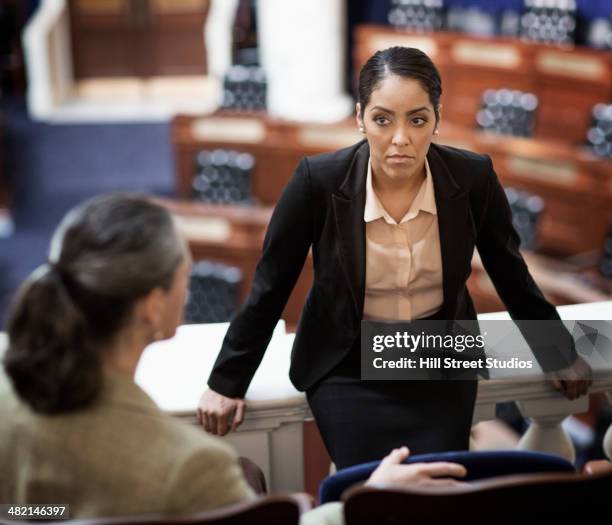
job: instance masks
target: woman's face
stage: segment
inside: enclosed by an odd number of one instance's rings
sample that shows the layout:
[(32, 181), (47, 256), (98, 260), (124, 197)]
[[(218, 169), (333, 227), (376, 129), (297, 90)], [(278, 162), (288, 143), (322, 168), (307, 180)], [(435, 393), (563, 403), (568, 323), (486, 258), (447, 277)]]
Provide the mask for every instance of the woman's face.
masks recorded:
[(397, 183), (410, 180), (423, 173), (425, 158), (437, 125), (434, 110), (427, 93), (418, 80), (391, 74), (386, 77), (371, 94), (362, 118), (360, 114), (361, 105), (357, 104), (357, 120), (359, 125), (365, 132), (370, 148), (370, 155), (373, 173), (378, 180), (383, 177)]

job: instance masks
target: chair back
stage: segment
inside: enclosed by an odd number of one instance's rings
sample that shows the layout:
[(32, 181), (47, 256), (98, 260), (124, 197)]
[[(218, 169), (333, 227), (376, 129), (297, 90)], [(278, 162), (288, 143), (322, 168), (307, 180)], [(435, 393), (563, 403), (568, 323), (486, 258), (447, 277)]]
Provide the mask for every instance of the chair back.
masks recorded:
[(476, 525), (531, 523), (566, 523), (575, 516), (605, 516), (609, 515), (609, 496), (612, 492), (612, 471), (601, 475), (561, 474), (527, 474), (493, 478), (463, 485), (413, 488), (377, 488), (360, 486), (347, 491), (344, 497), (345, 504), (344, 509), (346, 525), (378, 525), (432, 523), (468, 523)]
[(536, 195), (510, 187), (506, 187), (505, 191), (512, 213), (512, 221), (521, 241), (520, 247), (524, 249), (532, 250), (537, 248), (537, 228), (538, 222), (545, 208), (543, 199)]
[(496, 90), (488, 89), (482, 94), (482, 105), (476, 116), (477, 125), (480, 129), (498, 134), (528, 137), (533, 136), (535, 124), (535, 115), (538, 104), (538, 98), (532, 93), (521, 92), (517, 90), (503, 89)]
[(521, 40), (544, 43), (562, 46), (574, 45), (576, 37), (576, 29), (580, 27), (582, 14), (579, 15), (576, 2), (562, 1), (545, 2), (525, 1), (520, 20), (517, 28)]
[(252, 154), (230, 150), (216, 149), (214, 150), (203, 150), (198, 153), (196, 159), (196, 172), (192, 181), (193, 199), (203, 202), (214, 204), (251, 204), (251, 179), (255, 162)]
[[(250, 525), (259, 524), (298, 525), (301, 514), (312, 508), (311, 497), (307, 494), (289, 494), (269, 496), (251, 501), (240, 503), (209, 511), (177, 516), (151, 515), (141, 515), (57, 521), (45, 521), (46, 525)], [(20, 521), (9, 521), (0, 519), (0, 525), (25, 525), (32, 522)]]
[[(470, 481), (505, 475), (533, 473), (558, 472), (574, 473), (574, 468), (572, 464), (559, 456), (531, 451), (506, 450), (502, 451), (479, 451), (475, 452), (461, 451), (417, 455), (409, 457), (404, 463), (409, 464), (421, 462), (431, 462), (444, 461), (462, 464), (467, 469), (467, 476), (463, 481)], [(319, 491), (319, 503), (326, 503), (332, 501), (339, 501), (343, 492), (354, 484), (367, 480), (371, 473), (376, 469), (380, 462), (376, 461), (353, 466), (343, 469), (328, 477), (321, 483)]]
[(592, 110), (592, 115), (591, 126), (587, 132), (587, 144), (595, 154), (604, 158), (608, 158), (612, 159), (612, 104), (605, 104), (601, 103), (595, 105)]
[(229, 321), (233, 316), (238, 306), (239, 290), (242, 279), (242, 274), (239, 268), (209, 261), (199, 261), (193, 265), (190, 277), (189, 294), (185, 310), (185, 323), (216, 323)]
[[(222, 109), (226, 111), (237, 111), (242, 112), (265, 111), (267, 107), (267, 80), (265, 71), (261, 66), (237, 64), (229, 67), (224, 77), (223, 86), (223, 94)], [(246, 53), (242, 53), (243, 58)]]

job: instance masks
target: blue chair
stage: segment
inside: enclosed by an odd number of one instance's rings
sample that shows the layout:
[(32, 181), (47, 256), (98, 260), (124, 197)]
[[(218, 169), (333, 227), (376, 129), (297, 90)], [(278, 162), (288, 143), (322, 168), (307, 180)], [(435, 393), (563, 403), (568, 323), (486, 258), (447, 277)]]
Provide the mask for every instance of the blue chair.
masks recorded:
[[(461, 481), (472, 481), (499, 476), (519, 474), (542, 473), (575, 473), (574, 466), (566, 460), (556, 455), (527, 451), (480, 451), (474, 452), (458, 451), (417, 455), (410, 457), (403, 463), (407, 464), (444, 461), (462, 464), (467, 469), (467, 476)], [(334, 501), (340, 501), (342, 493), (351, 486), (357, 483), (364, 482), (378, 466), (381, 461), (374, 461), (357, 465), (343, 469), (328, 477), (321, 484), (319, 490), (319, 500), (321, 504)]]

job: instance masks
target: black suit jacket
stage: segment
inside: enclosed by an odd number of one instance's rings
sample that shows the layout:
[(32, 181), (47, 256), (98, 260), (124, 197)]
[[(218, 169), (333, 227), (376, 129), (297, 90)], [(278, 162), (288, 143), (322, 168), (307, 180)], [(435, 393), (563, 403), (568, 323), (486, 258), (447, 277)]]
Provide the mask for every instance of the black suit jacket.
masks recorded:
[[(297, 389), (305, 391), (339, 364), (359, 339), (365, 292), (365, 223), (363, 219), (366, 193), (365, 186), (369, 153), (369, 144), (365, 140), (348, 148), (302, 159), (275, 208), (265, 237), (262, 256), (258, 264), (249, 297), (232, 321), (208, 382), (212, 389), (229, 397), (243, 397), (271, 338), (272, 333), (298, 277), (311, 246), (314, 265), (314, 281), (303, 308), (292, 351), (290, 377)], [(439, 227), (443, 274), (443, 313), (445, 319), (476, 319), (476, 312), (466, 286), (474, 249), (478, 248), (483, 264), (513, 319), (559, 320), (555, 307), (546, 300), (533, 280), (519, 251), (519, 238), (512, 225), (511, 211), (489, 157), (450, 147), (432, 144), (427, 155), (434, 185)]]

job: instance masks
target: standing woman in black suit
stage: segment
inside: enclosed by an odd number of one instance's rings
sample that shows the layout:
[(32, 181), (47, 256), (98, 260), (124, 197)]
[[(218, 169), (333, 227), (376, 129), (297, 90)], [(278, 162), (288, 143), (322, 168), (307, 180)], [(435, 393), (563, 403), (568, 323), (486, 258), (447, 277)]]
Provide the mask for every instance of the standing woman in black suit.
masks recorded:
[[(290, 377), (296, 388), (305, 392), (327, 448), (338, 468), (383, 457), (393, 448), (405, 444), (415, 453), (467, 449), (477, 388), (477, 381), (362, 381), (360, 377), (360, 324), (362, 320), (477, 319), (466, 284), (475, 247), (513, 319), (560, 319), (554, 307), (541, 295), (519, 252), (519, 239), (512, 226), (510, 209), (489, 157), (432, 143), (440, 122), (441, 79), (429, 56), (414, 48), (393, 47), (373, 54), (360, 72), (357, 123), (366, 140), (341, 150), (302, 159), (286, 187), (271, 218), (250, 294), (230, 326), (197, 411), (205, 430), (223, 435), (244, 420), (244, 396), (312, 246), (314, 281), (303, 310), (293, 346)], [(586, 393), (589, 381), (568, 380), (566, 375), (559, 375), (556, 384), (570, 399)]]

